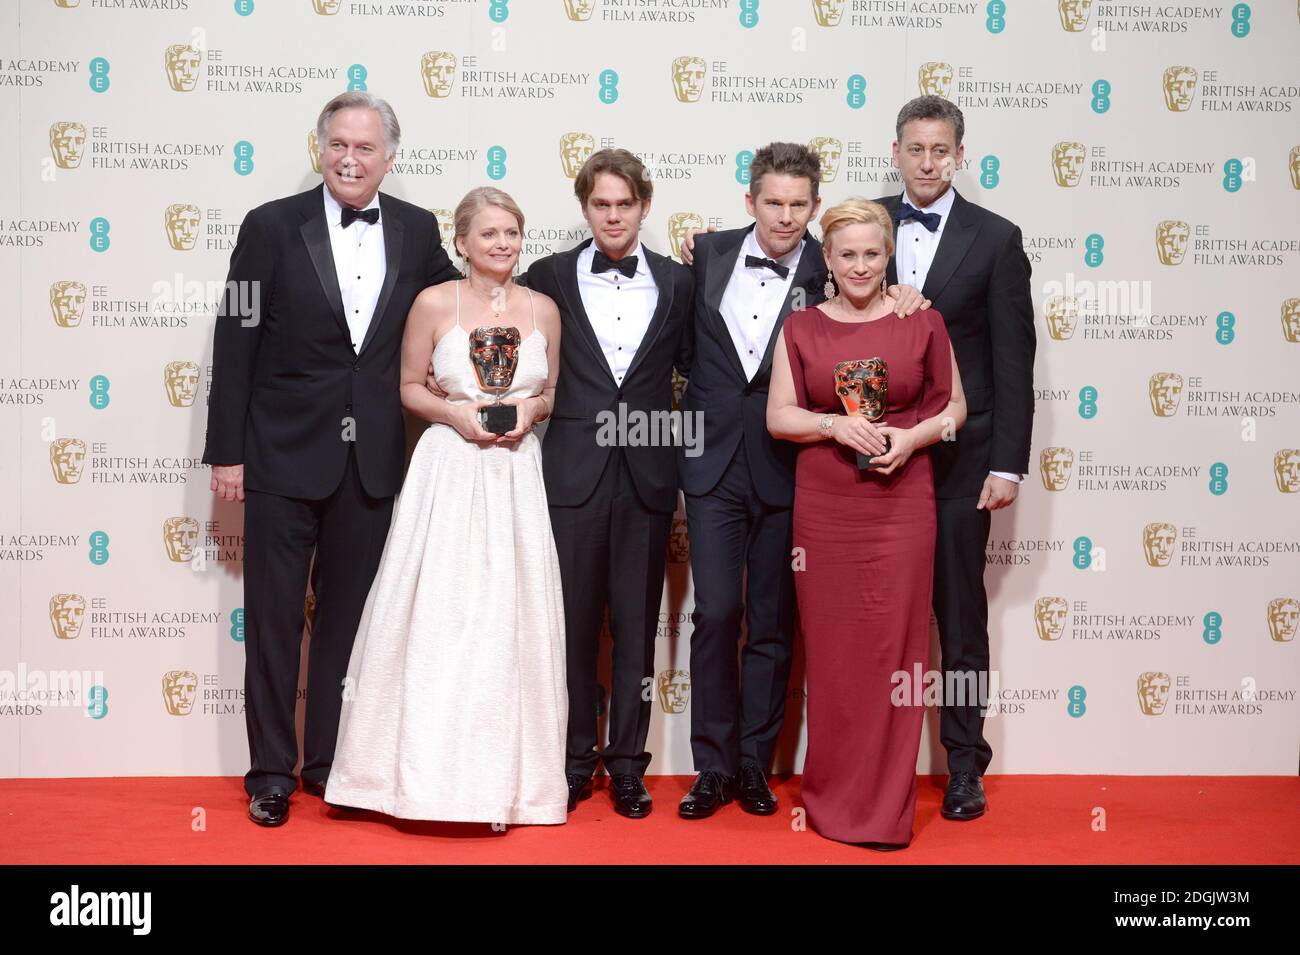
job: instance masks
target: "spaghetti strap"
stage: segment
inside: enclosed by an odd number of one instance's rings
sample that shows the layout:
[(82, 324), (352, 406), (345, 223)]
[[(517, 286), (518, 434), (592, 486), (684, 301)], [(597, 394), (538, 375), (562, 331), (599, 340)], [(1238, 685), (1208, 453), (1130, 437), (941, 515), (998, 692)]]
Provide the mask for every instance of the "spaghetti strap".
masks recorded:
[(456, 280), (455, 285), (456, 313), (456, 326), (460, 328), (461, 298), (461, 280)]
[(535, 305), (533, 293), (530, 288), (525, 288), (528, 294), (530, 306), (530, 319), (532, 326), (531, 333), (535, 333), (537, 331), (537, 327), (535, 315)]

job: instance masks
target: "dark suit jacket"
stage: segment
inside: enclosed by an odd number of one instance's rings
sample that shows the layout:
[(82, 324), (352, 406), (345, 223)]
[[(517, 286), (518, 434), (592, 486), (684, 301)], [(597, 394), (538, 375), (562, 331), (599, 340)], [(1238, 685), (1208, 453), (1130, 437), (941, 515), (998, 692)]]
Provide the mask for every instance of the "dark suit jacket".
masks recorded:
[[(381, 193), (379, 202), (388, 265), (376, 309), (358, 353), (352, 349), (326, 223), (322, 186), (259, 206), (245, 216), (231, 258), (226, 295), (216, 322), (205, 464), (245, 465), (245, 488), (292, 497), (320, 500), (333, 492), (342, 478), (349, 451), (345, 433), (350, 419), (359, 473), (366, 492), (375, 498), (395, 495), (403, 478), (404, 436), (399, 390), (400, 348), (406, 317), (415, 298), (425, 287), (459, 276), (443, 250), (436, 221), (429, 211)], [(232, 283), (258, 283), (259, 316), (246, 326), (237, 312), (238, 295), (231, 296)]]
[(703, 453), (696, 458), (679, 457), (683, 489), (690, 495), (703, 495), (714, 489), (743, 439), (749, 473), (761, 500), (770, 506), (787, 507), (793, 504), (796, 444), (772, 439), (766, 427), (766, 409), (773, 353), (786, 316), (797, 308), (822, 303), (827, 275), (820, 243), (808, 235), (788, 293), (772, 331), (761, 365), (752, 381), (748, 380), (720, 310), (722, 299), (749, 228), (696, 235), (693, 267), (697, 292), (693, 319), (687, 341), (690, 357), (689, 382), (682, 401), (683, 410), (703, 412)]
[[(577, 277), (577, 257), (593, 240), (589, 239), (577, 247), (533, 262), (524, 279), (527, 286), (554, 299), (561, 314), (563, 339), (554, 408), (543, 443), (543, 470), (549, 505), (578, 507), (590, 497), (608, 461), (612, 446), (597, 443), (601, 411), (618, 415), (620, 403), (629, 411), (666, 412), (673, 410), (672, 370), (681, 360), (682, 336), (690, 316), (694, 285), (689, 269), (642, 246), (659, 292), (656, 310), (620, 387), (615, 381), (582, 302)], [(647, 508), (672, 513), (677, 502), (677, 472), (674, 446), (625, 447), (625, 456), (638, 494)]]
[[(955, 442), (939, 442), (929, 450), (934, 465), (936, 496), (943, 498), (978, 496), (990, 470), (1024, 474), (1028, 472), (1034, 403), (1033, 370), (1036, 343), (1030, 282), (1031, 267), (1023, 250), (1021, 230), (1010, 221), (965, 200), (957, 193), (922, 291), (944, 318), (958, 363), (969, 415)], [(900, 195), (877, 200), (892, 211), (901, 199)], [(891, 258), (888, 275), (890, 284), (897, 283), (896, 262)]]

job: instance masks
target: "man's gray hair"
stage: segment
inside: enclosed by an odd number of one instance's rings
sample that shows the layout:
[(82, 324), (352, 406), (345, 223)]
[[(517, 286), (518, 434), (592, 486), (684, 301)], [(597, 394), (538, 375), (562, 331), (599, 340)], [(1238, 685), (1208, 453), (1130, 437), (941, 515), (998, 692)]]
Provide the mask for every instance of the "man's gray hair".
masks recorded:
[(955, 147), (962, 144), (964, 133), (964, 117), (960, 108), (944, 97), (933, 95), (924, 95), (911, 100), (904, 105), (898, 115), (896, 125), (896, 140), (901, 143), (904, 127), (909, 121), (934, 119), (947, 121), (953, 126), (955, 134)]
[(319, 149), (323, 153), (327, 145), (327, 132), (330, 121), (335, 114), (343, 109), (354, 108), (370, 109), (376, 111), (381, 118), (385, 145), (384, 159), (389, 159), (394, 155), (400, 143), (401, 129), (394, 111), (387, 101), (366, 91), (347, 91), (336, 96), (325, 105), (318, 118), (316, 128)]

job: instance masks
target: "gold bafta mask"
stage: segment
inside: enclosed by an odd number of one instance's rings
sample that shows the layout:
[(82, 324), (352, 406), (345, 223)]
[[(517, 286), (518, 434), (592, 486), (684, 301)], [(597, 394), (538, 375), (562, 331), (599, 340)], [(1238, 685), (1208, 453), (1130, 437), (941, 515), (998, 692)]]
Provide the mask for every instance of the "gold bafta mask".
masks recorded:
[(594, 9), (595, 0), (564, 0), (565, 11), (567, 16), (571, 21), (580, 22), (590, 20)]
[(55, 480), (60, 484), (77, 484), (81, 478), (85, 462), (86, 444), (78, 438), (57, 438), (50, 443), (50, 458), (52, 470)]
[(1157, 249), (1160, 261), (1164, 265), (1175, 266), (1181, 264), (1184, 258), (1190, 234), (1190, 228), (1187, 222), (1176, 220), (1163, 220), (1157, 225), (1156, 234)]
[(54, 594), (49, 603), (49, 616), (56, 638), (65, 640), (76, 639), (79, 635), (84, 621), (85, 599), (78, 594)]
[(682, 403), (688, 382), (686, 378), (682, 376), (674, 369), (672, 374), (672, 378), (673, 410), (681, 411), (681, 403)]
[(1271, 639), (1277, 642), (1290, 642), (1294, 640), (1300, 616), (1300, 601), (1295, 598), (1275, 598), (1268, 603), (1268, 622)]
[(77, 327), (82, 320), (87, 294), (87, 288), (83, 283), (73, 280), (62, 280), (51, 283), (49, 291), (51, 311), (56, 324), (61, 327)]
[(313, 6), (316, 13), (323, 16), (331, 16), (337, 14), (341, 5), (341, 0), (313, 0)]
[(702, 57), (686, 55), (675, 58), (672, 63), (672, 75), (675, 95), (678, 101), (684, 103), (695, 103), (699, 101), (703, 93), (706, 70), (706, 63)]
[(1199, 74), (1194, 68), (1186, 66), (1173, 66), (1166, 69), (1163, 74), (1163, 85), (1165, 104), (1168, 110), (1180, 112), (1189, 110), (1195, 94)]
[(54, 0), (55, 6), (58, 8), (72, 9), (78, 6), (81, 0)]
[(680, 260), (682, 253), (682, 247), (688, 231), (692, 229), (701, 230), (705, 227), (703, 217), (693, 212), (679, 212), (670, 215), (668, 223), (668, 232), (672, 256)]
[(1165, 567), (1170, 564), (1176, 544), (1177, 530), (1172, 523), (1158, 522), (1145, 525), (1143, 532), (1143, 544), (1146, 561), (1150, 567)]
[(1086, 151), (1084, 144), (1077, 142), (1057, 142), (1052, 149), (1052, 161), (1053, 173), (1057, 186), (1071, 188), (1079, 184), (1085, 167)]
[(918, 84), (921, 95), (935, 95), (947, 98), (950, 92), (953, 76), (953, 69), (950, 64), (937, 61), (922, 64), (918, 72)]
[(444, 248), (450, 252), (454, 247), (454, 235), (455, 229), (454, 214), (451, 210), (439, 208), (430, 208), (429, 211), (435, 216), (439, 229), (440, 240)]
[(846, 4), (846, 0), (812, 0), (813, 9), (817, 24), (824, 27), (833, 27), (840, 24)]
[(819, 155), (821, 172), (821, 182), (826, 183), (832, 182), (836, 178), (844, 144), (836, 138), (820, 136), (809, 141), (808, 148)]
[(181, 716), (190, 715), (196, 699), (198, 679), (196, 674), (190, 671), (172, 670), (163, 675), (162, 686), (166, 710), (170, 715)]
[(658, 695), (663, 712), (670, 714), (679, 714), (684, 712), (689, 702), (691, 686), (691, 678), (688, 670), (666, 670), (659, 673), (657, 679)]
[(314, 612), (317, 601), (315, 593), (309, 593), (305, 595), (304, 606), (304, 619), (307, 636), (311, 637), (314, 621)]
[(164, 382), (168, 400), (172, 407), (192, 407), (195, 398), (201, 370), (196, 363), (188, 361), (171, 361), (166, 364), (164, 371)]
[(1040, 471), (1044, 487), (1049, 491), (1062, 491), (1067, 487), (1072, 471), (1072, 467), (1074, 460), (1074, 453), (1072, 449), (1064, 447), (1047, 447), (1040, 452)]
[(1058, 0), (1058, 9), (1063, 29), (1069, 32), (1080, 32), (1087, 28), (1091, 10), (1092, 0)]
[(1283, 302), (1281, 310), (1281, 318), (1284, 336), (1287, 342), (1300, 343), (1300, 298), (1289, 298)]
[(203, 55), (201, 49), (187, 44), (172, 44), (165, 49), (165, 68), (168, 80), (172, 90), (180, 92), (189, 92), (195, 88), (199, 75)]
[(446, 51), (429, 51), (423, 54), (421, 62), (421, 71), (426, 95), (435, 98), (445, 98), (450, 96), (457, 66), (457, 58), (453, 53)]
[(560, 152), (564, 174), (571, 179), (575, 179), (582, 167), (593, 152), (595, 147), (594, 137), (590, 133), (580, 132), (570, 132), (562, 135), (560, 142)]
[(193, 250), (197, 239), (202, 214), (196, 205), (185, 203), (174, 203), (165, 208), (165, 229), (170, 246), (175, 250), (182, 251)]
[(174, 562), (188, 562), (192, 560), (198, 543), (199, 529), (198, 521), (187, 516), (169, 517), (164, 521), (164, 541), (169, 559)]
[(1300, 493), (1300, 449), (1283, 449), (1276, 452), (1274, 460), (1275, 481), (1279, 491), (1283, 493)]
[(1070, 340), (1077, 326), (1079, 314), (1079, 303), (1076, 296), (1054, 295), (1047, 299), (1045, 307), (1046, 320), (1050, 336), (1055, 340)]
[(1047, 596), (1036, 599), (1034, 607), (1035, 622), (1038, 635), (1041, 640), (1048, 641), (1059, 640), (1063, 634), (1068, 616), (1068, 604), (1064, 598), (1057, 596)]
[(313, 128), (308, 132), (307, 139), (307, 146), (309, 154), (310, 163), (315, 174), (321, 174), (321, 153), (317, 131)]
[(1300, 191), (1300, 145), (1296, 145), (1290, 150), (1289, 157), (1289, 168), (1291, 180), (1294, 188)]
[(1153, 413), (1158, 417), (1172, 417), (1177, 411), (1184, 381), (1180, 374), (1169, 372), (1157, 372), (1149, 378), (1149, 397)]
[(83, 123), (72, 121), (62, 121), (51, 124), (49, 131), (51, 152), (57, 166), (64, 169), (74, 169), (79, 167), (84, 152), (86, 137), (86, 129)]
[(682, 518), (673, 518), (668, 546), (668, 560), (673, 563), (688, 563), (690, 558), (690, 547), (686, 520)]
[(1138, 700), (1142, 713), (1146, 715), (1161, 715), (1166, 707), (1172, 683), (1170, 676), (1166, 673), (1151, 671), (1140, 673), (1138, 680)]

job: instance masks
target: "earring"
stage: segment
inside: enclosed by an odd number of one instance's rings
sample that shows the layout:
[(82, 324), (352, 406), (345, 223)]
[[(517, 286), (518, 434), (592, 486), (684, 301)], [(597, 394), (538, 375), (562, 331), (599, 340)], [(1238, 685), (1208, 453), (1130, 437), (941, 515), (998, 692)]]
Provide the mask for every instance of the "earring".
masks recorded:
[(823, 288), (823, 295), (826, 300), (832, 299), (837, 293), (838, 289), (833, 276), (829, 274)]
[(887, 296), (888, 292), (887, 293), (888, 288), (887, 277), (882, 277), (881, 289), (881, 293), (882, 297)]

